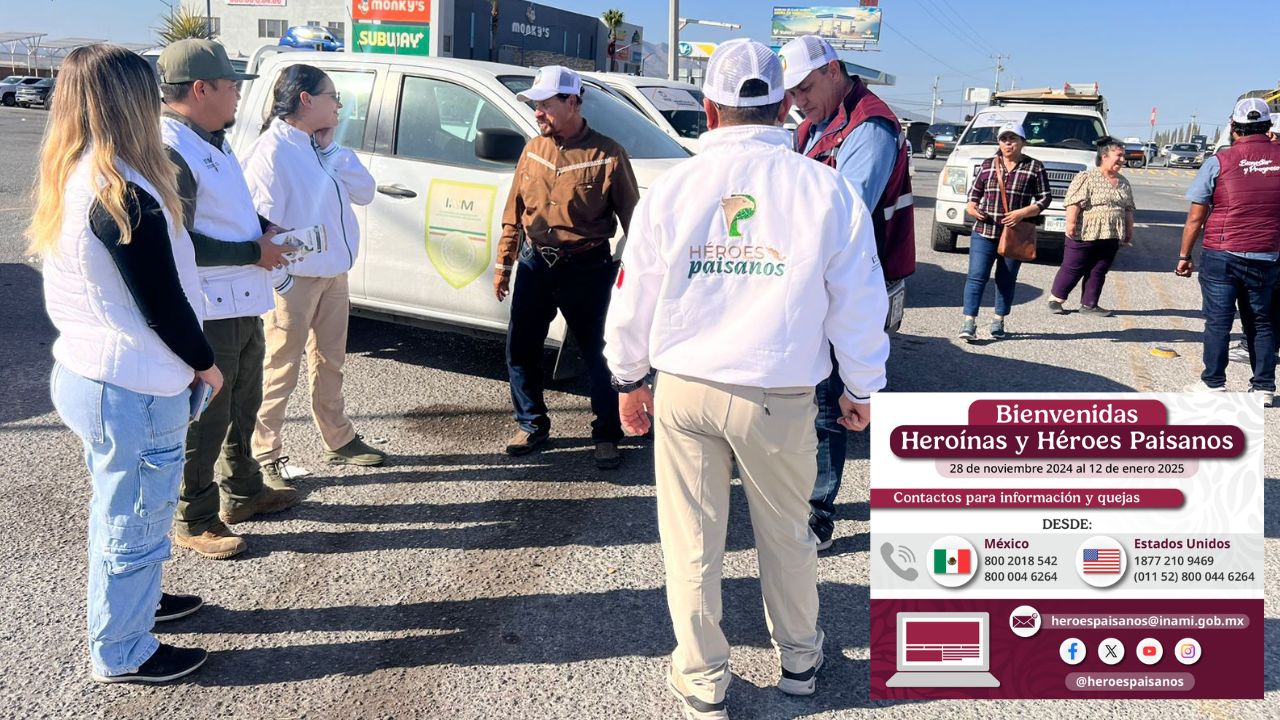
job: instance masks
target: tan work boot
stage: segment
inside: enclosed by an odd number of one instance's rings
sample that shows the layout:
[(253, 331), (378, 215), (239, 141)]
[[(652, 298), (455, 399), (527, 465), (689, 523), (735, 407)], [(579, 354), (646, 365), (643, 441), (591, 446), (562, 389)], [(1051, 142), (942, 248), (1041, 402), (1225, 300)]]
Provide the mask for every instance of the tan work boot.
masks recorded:
[(218, 516), (228, 525), (246, 521), (259, 514), (270, 514), (280, 512), (298, 504), (300, 497), (296, 490), (277, 489), (265, 486), (262, 491), (247, 503), (229, 510), (222, 510)]
[(517, 456), (528, 454), (536, 450), (546, 443), (549, 437), (549, 430), (540, 429), (532, 433), (519, 428), (507, 444), (505, 450), (508, 455)]
[(190, 549), (207, 558), (217, 560), (230, 558), (244, 551), (247, 546), (245, 541), (224, 524), (220, 522), (198, 535), (188, 535), (175, 529), (173, 533), (173, 544)]

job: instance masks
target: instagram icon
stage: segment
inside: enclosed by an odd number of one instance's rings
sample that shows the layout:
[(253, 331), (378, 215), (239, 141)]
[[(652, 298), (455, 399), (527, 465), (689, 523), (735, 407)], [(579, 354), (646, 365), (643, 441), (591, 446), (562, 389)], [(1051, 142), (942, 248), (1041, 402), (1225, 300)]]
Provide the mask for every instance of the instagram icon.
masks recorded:
[(1184, 638), (1176, 643), (1175, 648), (1176, 648), (1175, 655), (1178, 661), (1185, 665), (1190, 665), (1195, 663), (1200, 659), (1202, 652), (1199, 642), (1191, 638)]

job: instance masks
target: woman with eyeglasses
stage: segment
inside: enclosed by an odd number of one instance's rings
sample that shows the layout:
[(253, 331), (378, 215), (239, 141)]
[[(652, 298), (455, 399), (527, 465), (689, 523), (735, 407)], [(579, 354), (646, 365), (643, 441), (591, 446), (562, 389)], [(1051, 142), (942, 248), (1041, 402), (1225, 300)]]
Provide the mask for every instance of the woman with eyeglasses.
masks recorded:
[(991, 339), (998, 340), (1008, 337), (1005, 320), (1012, 307), (1020, 261), (999, 256), (997, 252), (1000, 235), (1003, 229), (1034, 218), (1047, 209), (1052, 199), (1047, 172), (1041, 162), (1022, 153), (1027, 139), (1022, 123), (1011, 122), (1003, 124), (997, 131), (998, 152), (983, 162), (969, 191), (966, 212), (977, 220), (972, 229), (968, 272), (964, 293), (964, 321), (958, 337), (968, 343), (977, 340), (976, 322), (980, 304), (994, 264), (996, 285), (995, 314), (990, 327)]
[(321, 225), (327, 238), (324, 246), (299, 253), (290, 266), (293, 284), (277, 297), (276, 307), (265, 316), (266, 354), (263, 382), (263, 396), (252, 443), (254, 454), (263, 467), (265, 482), (274, 487), (288, 487), (281, 436), (289, 398), (297, 384), (303, 351), (307, 351), (313, 416), (327, 451), (324, 458), (329, 464), (380, 465), (387, 455), (363, 442), (345, 411), (343, 376), (350, 306), (347, 275), (359, 253), (360, 231), (352, 206), (369, 204), (374, 199), (375, 181), (352, 150), (334, 141), (340, 122), (341, 97), (331, 77), (314, 66), (299, 64), (286, 68), (274, 84), (271, 114), (245, 162), (245, 177), (259, 212), (282, 226), (296, 230)]

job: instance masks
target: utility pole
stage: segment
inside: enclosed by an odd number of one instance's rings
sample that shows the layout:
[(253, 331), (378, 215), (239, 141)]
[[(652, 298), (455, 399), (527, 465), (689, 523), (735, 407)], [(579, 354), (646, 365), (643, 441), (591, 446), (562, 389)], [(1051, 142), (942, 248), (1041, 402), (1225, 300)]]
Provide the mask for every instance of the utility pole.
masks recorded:
[(990, 57), (996, 61), (995, 72), (995, 77), (993, 93), (999, 92), (999, 87), (1000, 76), (1004, 69), (1003, 61), (1006, 60), (1011, 59), (1011, 55), (998, 54)]
[(930, 121), (931, 127), (936, 121), (936, 110), (940, 103), (940, 100), (938, 94), (938, 89), (940, 80), (940, 76), (935, 76), (935, 80), (932, 87), (932, 97)]
[(680, 28), (679, 13), (679, 0), (669, 0), (669, 37), (668, 60), (668, 80), (678, 80), (679, 45), (679, 32)]
[(212, 19), (211, 12), (211, 0), (206, 0), (206, 33), (208, 39), (213, 39)]

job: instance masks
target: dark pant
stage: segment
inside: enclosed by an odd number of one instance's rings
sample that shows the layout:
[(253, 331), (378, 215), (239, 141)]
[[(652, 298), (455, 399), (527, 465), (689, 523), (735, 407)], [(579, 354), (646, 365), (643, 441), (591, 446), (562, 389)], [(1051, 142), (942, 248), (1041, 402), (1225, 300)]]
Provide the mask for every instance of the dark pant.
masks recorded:
[(816, 386), (815, 399), (817, 414), (815, 423), (818, 444), (817, 455), (817, 472), (814, 490), (810, 499), (810, 525), (823, 540), (829, 538), (833, 529), (834, 517), (834, 502), (839, 491), (846, 457), (846, 429), (837, 422), (842, 416), (839, 400), (845, 389), (839, 374), (839, 367), (832, 351), (832, 374)]
[[(175, 521), (175, 532), (198, 536), (219, 522), (219, 483), (228, 507), (234, 508), (250, 501), (263, 490), (263, 480), (259, 464), (252, 454), (251, 441), (262, 398), (262, 384), (265, 350), (264, 332), (261, 319), (255, 316), (206, 321), (204, 325), (204, 333), (215, 353), (215, 363), (224, 377), (224, 387), (212, 400), (198, 422), (190, 426), (187, 434), (184, 472)], [(216, 474), (222, 478), (215, 483)]]
[(1062, 264), (1057, 273), (1051, 291), (1053, 297), (1065, 300), (1074, 289), (1078, 282), (1083, 279), (1081, 302), (1082, 306), (1097, 307), (1106, 276), (1118, 252), (1120, 240), (1116, 239), (1105, 239), (1085, 242), (1066, 237)]
[(1252, 369), (1251, 388), (1262, 390), (1275, 391), (1276, 341), (1272, 324), (1272, 301), (1280, 266), (1273, 261), (1250, 260), (1225, 252), (1206, 249), (1202, 252), (1199, 273), (1205, 321), (1203, 345), (1204, 370), (1200, 378), (1210, 387), (1224, 387), (1226, 380), (1226, 368), (1228, 363), (1229, 337), (1236, 311), (1240, 313), (1241, 323), (1250, 352)]
[(616, 268), (606, 245), (562, 259), (551, 266), (527, 245), (522, 248), (511, 297), (511, 310), (506, 349), (514, 417), (520, 427), (529, 432), (549, 430), (551, 425), (544, 398), (543, 351), (550, 324), (560, 310), (582, 353), (590, 382), (590, 400), (593, 414), (592, 437), (595, 442), (617, 442), (623, 437), (618, 412), (618, 395), (609, 382), (611, 375), (603, 355), (605, 321)]
[(995, 314), (1002, 317), (1009, 314), (1013, 302), (1017, 275), (1022, 262), (1001, 257), (997, 253), (998, 241), (973, 233), (971, 237), (968, 272), (964, 293), (964, 315), (968, 317), (977, 317), (982, 298), (994, 263), (996, 267), (995, 276), (996, 287)]

